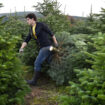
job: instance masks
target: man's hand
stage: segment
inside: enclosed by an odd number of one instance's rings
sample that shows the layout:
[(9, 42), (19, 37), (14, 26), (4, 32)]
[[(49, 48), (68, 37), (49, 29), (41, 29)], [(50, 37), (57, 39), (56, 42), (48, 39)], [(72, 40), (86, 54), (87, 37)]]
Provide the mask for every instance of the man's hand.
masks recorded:
[(57, 43), (53, 45), (55, 46), (54, 47), (58, 48), (58, 43)]
[(19, 49), (19, 53), (22, 53), (24, 50), (25, 49), (21, 48)]
[(24, 47), (28, 46), (27, 45), (27, 43), (25, 42), (23, 42), (19, 50), (19, 53), (22, 53), (24, 51)]

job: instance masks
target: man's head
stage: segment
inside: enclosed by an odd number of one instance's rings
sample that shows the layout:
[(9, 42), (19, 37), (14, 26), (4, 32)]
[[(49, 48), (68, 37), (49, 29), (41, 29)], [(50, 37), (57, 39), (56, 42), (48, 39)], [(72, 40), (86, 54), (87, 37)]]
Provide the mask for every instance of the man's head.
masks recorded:
[(29, 25), (33, 25), (37, 20), (36, 15), (34, 13), (30, 13), (26, 16), (27, 22)]

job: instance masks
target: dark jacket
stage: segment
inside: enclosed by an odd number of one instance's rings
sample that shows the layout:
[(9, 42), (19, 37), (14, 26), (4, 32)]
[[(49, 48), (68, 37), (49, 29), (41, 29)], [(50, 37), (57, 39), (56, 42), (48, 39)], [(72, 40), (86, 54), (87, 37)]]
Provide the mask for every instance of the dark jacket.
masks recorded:
[(29, 33), (25, 40), (26, 43), (28, 43), (32, 37), (33, 38), (37, 41), (36, 42), (40, 47), (40, 48), (52, 45), (52, 41), (49, 39), (52, 39), (48, 37), (50, 36), (51, 38), (53, 35), (53, 34), (47, 26), (48, 25), (43, 24), (45, 23), (40, 22), (36, 22), (36, 26), (35, 30), (37, 38), (37, 39), (34, 38), (32, 30), (32, 27), (30, 28)]

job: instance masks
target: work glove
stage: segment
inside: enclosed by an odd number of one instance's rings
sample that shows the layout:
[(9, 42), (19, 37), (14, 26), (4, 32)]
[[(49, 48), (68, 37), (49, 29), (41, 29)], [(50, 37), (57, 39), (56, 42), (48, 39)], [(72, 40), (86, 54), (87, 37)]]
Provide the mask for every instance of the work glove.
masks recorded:
[(51, 51), (58, 52), (59, 52), (59, 49), (55, 48), (57, 47), (50, 46), (49, 50)]
[(19, 53), (22, 53), (24, 50), (25, 49), (21, 48), (19, 49)]

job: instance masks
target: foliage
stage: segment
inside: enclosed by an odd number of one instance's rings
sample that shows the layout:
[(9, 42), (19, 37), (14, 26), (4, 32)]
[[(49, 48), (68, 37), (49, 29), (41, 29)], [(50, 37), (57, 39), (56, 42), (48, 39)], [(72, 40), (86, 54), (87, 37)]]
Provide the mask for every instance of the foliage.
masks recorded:
[(46, 23), (50, 28), (53, 32), (53, 33), (60, 32), (64, 31), (69, 32), (70, 28), (70, 22), (67, 18), (66, 16), (62, 15), (55, 15), (49, 14), (49, 15), (39, 20), (40, 21)]
[(89, 65), (89, 64), (85, 62), (86, 57), (87, 58), (83, 52), (88, 50), (88, 46), (86, 42), (87, 41), (89, 40), (88, 36), (84, 34), (76, 35), (70, 35), (69, 33), (65, 32), (59, 32), (61, 33), (57, 33), (56, 35), (59, 45), (59, 49), (60, 51), (54, 55), (54, 58), (51, 63), (50, 68), (48, 71), (49, 74), (52, 79), (56, 81), (57, 85), (58, 84), (68, 83), (69, 80), (71, 80), (75, 79), (75, 74), (73, 70), (75, 68), (79, 68), (88, 67)]
[[(8, 21), (4, 22), (4, 28), (6, 29), (5, 32), (10, 33), (11, 37), (13, 34), (13, 36), (17, 36), (17, 37), (21, 36), (21, 39), (19, 39), (17, 44), (16, 47), (18, 51), (20, 47), (22, 42), (24, 41), (29, 29), (28, 30), (29, 27), (24, 20), (16, 19), (15, 17), (11, 17), (11, 15), (8, 19)], [(20, 16), (20, 18), (21, 18), (21, 17)], [(15, 24), (14, 25), (14, 23), (15, 23)]]
[(97, 28), (95, 28), (94, 21), (92, 21), (88, 18), (91, 18), (89, 17), (83, 20), (78, 20), (74, 23), (76, 24), (71, 25), (70, 29), (70, 33), (73, 34), (80, 34), (78, 33), (87, 34), (96, 34), (94, 33), (98, 32)]
[(79, 25), (76, 23), (78, 25), (74, 25), (73, 30), (74, 28), (74, 33), (75, 31), (75, 27), (77, 29), (76, 32), (76, 33), (80, 31), (80, 32), (84, 33), (84, 32), (88, 34), (94, 34), (100, 32), (101, 32), (105, 33), (105, 14), (104, 16), (105, 12), (105, 9), (103, 8), (101, 8), (101, 10), (99, 14), (94, 14), (90, 13), (90, 16), (88, 16), (84, 24), (80, 24), (82, 25), (80, 27), (76, 27)]
[(23, 76), (23, 72), (21, 67), (21, 63), (19, 59), (17, 58), (16, 47), (16, 43), (18, 42), (19, 38), (18, 36), (11, 35), (10, 33), (6, 32), (5, 33), (5, 28), (2, 26), (0, 26), (0, 105), (23, 105), (24, 101), (24, 97), (29, 90), (29, 88), (26, 83)]
[(105, 33), (105, 9), (103, 8), (101, 8), (101, 13), (97, 14), (95, 14), (96, 22), (95, 20), (95, 25), (99, 31)]
[[(11, 15), (8, 19), (8, 23), (7, 21), (5, 25), (6, 31), (6, 32), (10, 32), (9, 33), (14, 35), (17, 36), (21, 35), (22, 39), (23, 38), (27, 35), (25, 34), (28, 33), (28, 29), (29, 27), (24, 20), (19, 19), (15, 19), (15, 17), (11, 17)], [(21, 16), (20, 18), (22, 18)], [(15, 24), (14, 25), (14, 23), (15, 23)]]
[[(21, 58), (22, 62), (24, 62), (25, 65), (29, 66), (33, 66), (34, 64), (34, 62), (38, 54), (39, 49), (37, 45), (36, 44), (34, 39), (33, 39), (27, 44), (29, 45), (25, 48), (24, 53), (23, 53)], [(27, 59), (27, 60), (26, 61), (26, 59)]]
[(104, 13), (105, 13), (105, 9), (102, 9), (101, 13), (99, 14), (93, 14), (91, 9), (91, 12), (88, 17), (83, 17), (85, 18), (82, 17), (79, 21), (78, 19), (74, 21), (76, 22), (72, 24), (70, 28), (70, 33), (72, 34), (76, 34), (80, 33), (85, 34), (95, 34), (101, 31), (101, 32), (105, 32), (104, 29), (105, 29), (104, 25), (105, 27), (104, 23), (105, 25), (105, 20), (104, 22), (105, 18)]
[(69, 32), (70, 28), (69, 30), (70, 26), (70, 22), (67, 18), (67, 17), (62, 14), (61, 13), (59, 9), (60, 5), (57, 1), (58, 0), (43, 0), (43, 3), (39, 3), (39, 1), (36, 7), (35, 5), (35, 7), (37, 11), (38, 12), (44, 15), (46, 17), (44, 17), (40, 19), (39, 20), (39, 21), (44, 22), (47, 24), (54, 33), (58, 32), (65, 31)]
[(35, 7), (36, 11), (44, 15), (45, 16), (47, 16), (49, 14), (55, 15), (60, 13), (60, 9), (59, 11), (60, 5), (57, 1), (58, 0), (43, 0), (43, 2), (42, 3), (38, 2), (37, 5), (32, 6)]
[(81, 70), (77, 69), (75, 71), (78, 78), (78, 82), (70, 82), (70, 85), (68, 91), (69, 89), (69, 94), (66, 99), (68, 100), (63, 100), (65, 99), (61, 98), (62, 104), (60, 105), (64, 105), (64, 104), (66, 101), (70, 104), (68, 105), (72, 105), (73, 103), (71, 99), (73, 98), (74, 100), (74, 98), (80, 101), (78, 103), (77, 101), (75, 105), (104, 105), (105, 103), (105, 52), (104, 54), (105, 50), (105, 46), (104, 48), (105, 40), (105, 34), (100, 33), (94, 38), (91, 39), (95, 42), (91, 43), (91, 45), (92, 45), (96, 48), (96, 52), (95, 50), (92, 54), (90, 53), (86, 53), (88, 56), (92, 58), (92, 60), (86, 60), (92, 64), (92, 69), (85, 69)]

